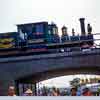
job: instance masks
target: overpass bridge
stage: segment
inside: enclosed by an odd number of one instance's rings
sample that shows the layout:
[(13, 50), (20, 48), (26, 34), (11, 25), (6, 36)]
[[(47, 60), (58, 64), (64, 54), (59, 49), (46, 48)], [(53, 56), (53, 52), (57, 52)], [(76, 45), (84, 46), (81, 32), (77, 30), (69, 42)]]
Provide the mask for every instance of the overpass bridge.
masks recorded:
[(0, 95), (7, 95), (7, 90), (9, 85), (13, 85), (17, 86), (19, 82), (20, 83), (26, 82), (36, 83), (43, 80), (48, 79), (59, 76), (66, 75), (83, 74), (95, 74), (99, 75), (100, 73), (100, 48), (95, 48), (87, 51), (80, 51), (66, 52), (50, 54), (36, 55), (26, 56), (14, 57), (4, 58), (0, 58), (0, 68), (1, 66), (0, 73)]

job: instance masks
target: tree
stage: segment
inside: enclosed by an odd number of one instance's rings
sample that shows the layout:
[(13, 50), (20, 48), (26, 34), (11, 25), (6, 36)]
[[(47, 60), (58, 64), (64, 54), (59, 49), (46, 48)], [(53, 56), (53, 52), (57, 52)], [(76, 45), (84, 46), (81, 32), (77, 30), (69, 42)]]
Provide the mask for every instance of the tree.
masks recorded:
[(100, 86), (97, 91), (100, 93)]
[(79, 87), (80, 85), (80, 78), (74, 78), (71, 82), (70, 80), (70, 85), (73, 87)]

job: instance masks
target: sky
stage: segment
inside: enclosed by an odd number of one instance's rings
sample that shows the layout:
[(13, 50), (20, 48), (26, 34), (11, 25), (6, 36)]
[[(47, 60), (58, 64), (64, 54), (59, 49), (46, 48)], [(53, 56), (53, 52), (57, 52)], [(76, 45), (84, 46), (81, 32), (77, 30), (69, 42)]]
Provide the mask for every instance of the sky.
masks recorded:
[(99, 8), (100, 0), (0, 0), (0, 13), (1, 11), (0, 18), (0, 33), (5, 32), (17, 31), (16, 24), (27, 23), (41, 21), (48, 21), (49, 23), (53, 21), (53, 22), (57, 23), (57, 24), (59, 28), (59, 34), (61, 34), (60, 32), (60, 28), (64, 25), (66, 25), (68, 28), (69, 34), (71, 33), (71, 29), (74, 28), (75, 28), (76, 34), (79, 33), (80, 33), (80, 27), (79, 18), (82, 17), (86, 18), (86, 24), (90, 22), (93, 28), (93, 32), (97, 32), (96, 33), (100, 32), (99, 28), (100, 24), (100, 20), (99, 19), (100, 15), (99, 11), (100, 7)]
[[(0, 33), (7, 32), (17, 31), (16, 24), (27, 23), (37, 22), (44, 21), (48, 21), (50, 24), (52, 21), (54, 22), (58, 25), (59, 29), (59, 34), (61, 34), (60, 32), (60, 28), (64, 25), (66, 25), (68, 27), (68, 31), (69, 35), (71, 33), (71, 29), (74, 28), (76, 33), (76, 34), (80, 33), (80, 27), (79, 18), (82, 17), (86, 18), (85, 22), (87, 23), (85, 24), (89, 23), (92, 25), (93, 29), (93, 33), (99, 33), (100, 31), (99, 27), (100, 25), (100, 21), (99, 19), (100, 15), (99, 10), (100, 8), (99, 3), (100, 5), (100, 0), (0, 0)], [(70, 77), (66, 79), (63, 78), (63, 80), (67, 80), (71, 79)]]
[[(39, 83), (39, 87), (44, 87), (42, 86), (51, 87), (61, 87), (59, 88), (63, 87), (67, 87), (65, 88), (70, 87), (70, 81), (71, 81), (75, 78), (87, 79), (94, 78), (100, 78), (100, 76), (98, 75), (84, 75), (80, 74), (82, 75), (74, 75), (62, 76), (50, 79), (46, 80), (43, 81)], [(37, 86), (38, 86), (38, 85), (37, 84)]]

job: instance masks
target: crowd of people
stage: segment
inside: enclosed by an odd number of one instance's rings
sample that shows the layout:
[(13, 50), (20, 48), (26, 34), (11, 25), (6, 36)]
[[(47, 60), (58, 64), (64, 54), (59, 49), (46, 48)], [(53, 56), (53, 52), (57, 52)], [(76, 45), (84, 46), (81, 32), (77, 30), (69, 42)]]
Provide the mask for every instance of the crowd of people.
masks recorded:
[[(47, 91), (46, 88), (42, 89), (42, 91), (40, 92), (38, 92), (37, 96), (90, 96), (94, 96), (94, 95), (90, 89), (86, 87), (86, 88), (83, 89), (83, 92), (78, 92), (80, 91), (76, 88), (75, 87), (71, 88), (69, 93), (65, 92), (59, 92), (61, 91), (57, 88), (53, 87), (51, 91)], [(17, 96), (15, 91), (15, 87), (14, 86), (10, 86), (8, 90), (8, 96)], [(33, 91), (32, 90), (28, 88), (27, 90), (26, 88), (26, 90), (23, 94), (22, 96), (35, 96), (37, 95), (34, 95)], [(99, 96), (99, 92), (98, 94), (95, 96)]]
[[(47, 92), (49, 91), (45, 92), (45, 95), (43, 94), (40, 95), (42, 96), (94, 96), (92, 92), (91, 92), (89, 88), (84, 88), (82, 93), (80, 90), (80, 93), (78, 89), (77, 91), (77, 88), (74, 87), (70, 89), (70, 92), (65, 91), (61, 91), (57, 88), (52, 88), (52, 91)], [(44, 91), (46, 91), (45, 89)], [(42, 93), (43, 93), (43, 92), (42, 91)]]

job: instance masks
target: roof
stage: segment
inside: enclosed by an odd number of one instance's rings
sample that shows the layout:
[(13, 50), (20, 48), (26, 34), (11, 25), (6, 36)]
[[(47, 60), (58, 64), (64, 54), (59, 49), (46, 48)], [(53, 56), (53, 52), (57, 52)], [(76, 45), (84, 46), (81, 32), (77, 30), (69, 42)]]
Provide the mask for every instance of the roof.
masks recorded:
[(49, 22), (43, 21), (41, 22), (39, 22), (29, 23), (17, 24), (17, 26), (27, 25), (38, 24), (47, 23)]
[(3, 32), (5, 33), (0, 33), (0, 35), (5, 35), (3, 34), (7, 35), (5, 34), (9, 35), (15, 33), (19, 33), (17, 32)]

